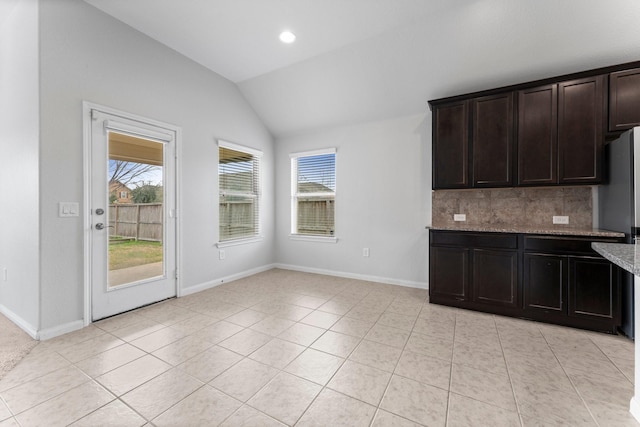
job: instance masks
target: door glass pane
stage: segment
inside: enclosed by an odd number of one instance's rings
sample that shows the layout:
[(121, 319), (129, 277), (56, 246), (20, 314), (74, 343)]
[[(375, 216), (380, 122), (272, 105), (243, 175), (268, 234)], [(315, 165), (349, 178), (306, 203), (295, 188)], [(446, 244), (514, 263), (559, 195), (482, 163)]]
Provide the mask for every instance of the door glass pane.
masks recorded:
[(109, 164), (107, 177), (109, 197), (108, 222), (109, 231), (108, 264), (108, 287), (112, 288), (158, 277), (164, 276), (163, 223), (164, 201), (163, 176), (163, 143), (152, 141), (114, 132), (109, 132)]

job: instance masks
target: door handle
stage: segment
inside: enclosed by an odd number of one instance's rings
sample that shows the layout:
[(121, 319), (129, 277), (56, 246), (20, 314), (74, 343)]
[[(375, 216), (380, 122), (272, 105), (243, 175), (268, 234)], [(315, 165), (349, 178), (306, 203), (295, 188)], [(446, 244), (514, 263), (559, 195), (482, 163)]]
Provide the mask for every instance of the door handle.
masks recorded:
[(106, 226), (102, 223), (96, 223), (95, 226), (95, 228), (99, 230), (103, 230), (105, 228), (114, 228), (116, 227), (109, 225), (110, 226)]

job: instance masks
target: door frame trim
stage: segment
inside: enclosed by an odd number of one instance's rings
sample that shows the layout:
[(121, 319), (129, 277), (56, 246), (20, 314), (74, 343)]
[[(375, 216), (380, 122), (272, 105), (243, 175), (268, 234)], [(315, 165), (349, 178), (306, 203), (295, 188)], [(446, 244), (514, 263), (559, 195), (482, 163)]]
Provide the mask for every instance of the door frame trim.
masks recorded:
[[(83, 319), (84, 326), (89, 326), (92, 322), (92, 222), (90, 213), (92, 196), (91, 182), (92, 170), (91, 166), (92, 154), (91, 140), (92, 136), (92, 110), (96, 110), (104, 113), (147, 124), (165, 129), (175, 134), (175, 211), (176, 230), (175, 243), (176, 268), (178, 272), (182, 271), (182, 240), (181, 235), (182, 223), (181, 208), (182, 204), (181, 189), (182, 127), (126, 112), (106, 106), (84, 100), (82, 104), (83, 142), (83, 263), (84, 298)], [(181, 296), (182, 292), (181, 274), (177, 274), (176, 283), (176, 296)]]

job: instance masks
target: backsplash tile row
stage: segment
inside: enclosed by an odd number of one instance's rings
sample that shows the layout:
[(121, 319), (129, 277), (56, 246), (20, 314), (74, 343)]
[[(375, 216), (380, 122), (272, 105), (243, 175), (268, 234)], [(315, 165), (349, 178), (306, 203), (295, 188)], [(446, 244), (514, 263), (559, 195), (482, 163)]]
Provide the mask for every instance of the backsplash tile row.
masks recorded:
[[(432, 192), (432, 223), (434, 227), (439, 227), (455, 225), (484, 225), (535, 226), (550, 226), (554, 215), (569, 216), (569, 228), (592, 228), (593, 222), (593, 211), (592, 186), (582, 186), (578, 187), (547, 187), (456, 190), (437, 190)], [(454, 221), (454, 214), (466, 214), (466, 221), (462, 223)]]

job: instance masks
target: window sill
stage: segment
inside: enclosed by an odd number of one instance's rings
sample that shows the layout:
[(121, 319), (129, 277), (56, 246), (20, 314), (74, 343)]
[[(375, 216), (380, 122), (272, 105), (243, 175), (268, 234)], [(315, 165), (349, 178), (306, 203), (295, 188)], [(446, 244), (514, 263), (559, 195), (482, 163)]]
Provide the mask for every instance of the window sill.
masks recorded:
[(241, 245), (254, 243), (261, 242), (264, 238), (261, 236), (256, 236), (258, 237), (244, 238), (218, 242), (214, 245), (219, 248), (224, 248), (228, 247)]
[(315, 236), (308, 235), (290, 234), (289, 236), (291, 240), (300, 241), (304, 241), (324, 243), (337, 243), (338, 239), (337, 237)]

